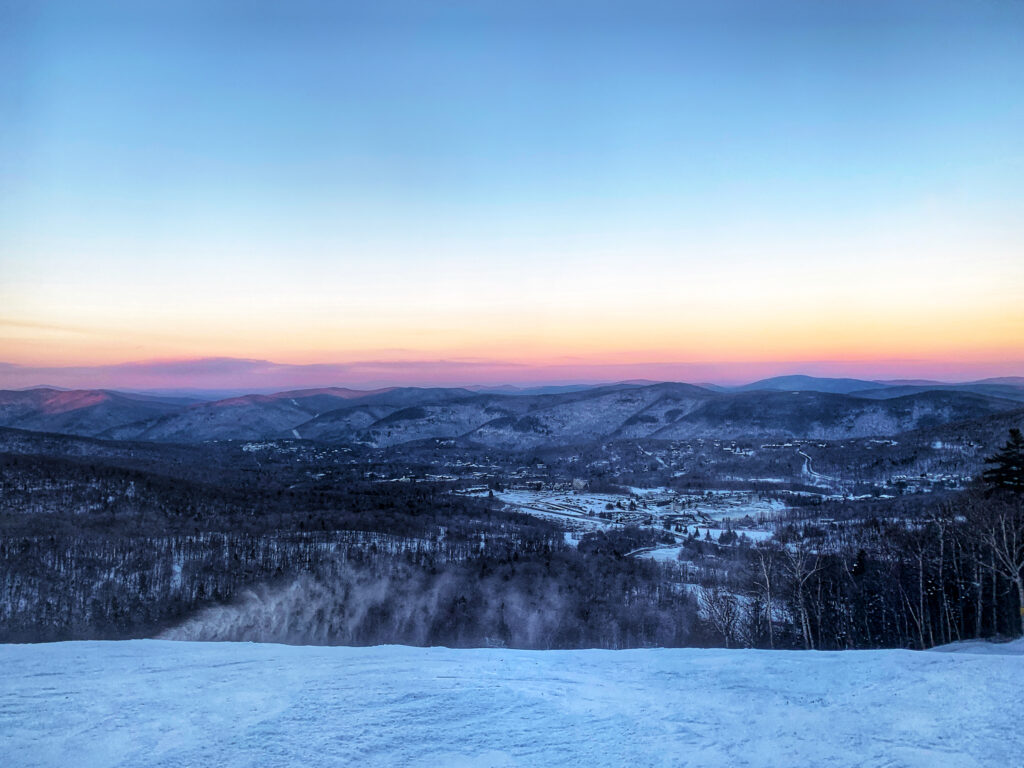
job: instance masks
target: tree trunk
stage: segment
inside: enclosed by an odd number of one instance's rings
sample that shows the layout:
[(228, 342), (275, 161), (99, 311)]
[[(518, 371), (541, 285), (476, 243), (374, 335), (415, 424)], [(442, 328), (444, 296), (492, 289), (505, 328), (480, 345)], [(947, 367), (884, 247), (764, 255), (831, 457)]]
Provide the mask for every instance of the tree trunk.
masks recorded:
[(995, 556), (993, 552), (991, 557), (992, 587), (992, 613), (993, 625), (992, 627), (993, 635), (998, 635), (999, 630), (998, 627), (998, 576), (995, 564)]
[(919, 576), (918, 611), (919, 618), (918, 624), (920, 649), (924, 650), (927, 647), (925, 637), (925, 615), (924, 592), (924, 563), (923, 554), (918, 553)]
[(983, 592), (984, 588), (982, 576), (978, 562), (976, 557), (974, 557), (974, 576), (976, 596), (975, 638), (979, 638), (982, 636), (983, 626), (984, 596)]
[(766, 608), (767, 616), (770, 649), (774, 649), (773, 605), (772, 595), (771, 579), (763, 552), (760, 556), (760, 560), (765, 583)]
[(1015, 580), (1018, 596), (1019, 620), (1020, 633), (1024, 637), (1024, 579), (1019, 574)]

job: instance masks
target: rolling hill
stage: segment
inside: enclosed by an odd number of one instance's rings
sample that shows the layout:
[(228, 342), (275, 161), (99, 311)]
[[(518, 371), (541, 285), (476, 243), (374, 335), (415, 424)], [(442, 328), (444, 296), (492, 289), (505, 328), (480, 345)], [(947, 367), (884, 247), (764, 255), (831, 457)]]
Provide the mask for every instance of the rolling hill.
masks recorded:
[(104, 390), (63, 390), (46, 388), (17, 391), (0, 391), (0, 426), (36, 431), (93, 436), (127, 423), (154, 419), (186, 409), (192, 400), (141, 395)]
[(744, 392), (765, 390), (776, 391), (811, 391), (841, 394), (850, 394), (866, 390), (877, 390), (882, 386), (878, 382), (847, 378), (831, 378), (815, 377), (804, 375), (786, 375), (760, 380), (738, 387), (733, 387), (732, 391)]
[(212, 402), (180, 403), (157, 398), (100, 391), (61, 392), (50, 390), (0, 393), (0, 426), (109, 439), (190, 443), (217, 440), (250, 440), (296, 438), (333, 442), (356, 442), (383, 447), (431, 439), (457, 439), (494, 448), (516, 449), (550, 445), (573, 445), (614, 439), (769, 438), (840, 439), (891, 435), (983, 418), (1020, 409), (1020, 400), (942, 387), (884, 397), (814, 391), (762, 388), (735, 392), (717, 391), (678, 382), (641, 385), (618, 385), (542, 394), (476, 392), (458, 388), (393, 388), (366, 392), (339, 388), (288, 391), (270, 395), (249, 395)]

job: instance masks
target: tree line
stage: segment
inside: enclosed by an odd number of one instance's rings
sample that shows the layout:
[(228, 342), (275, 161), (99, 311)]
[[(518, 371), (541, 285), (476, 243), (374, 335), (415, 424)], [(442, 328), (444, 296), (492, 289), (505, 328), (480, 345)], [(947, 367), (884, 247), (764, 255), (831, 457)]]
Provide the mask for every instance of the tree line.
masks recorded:
[(1012, 430), (1006, 446), (988, 459), (981, 483), (968, 491), (886, 505), (878, 501), (848, 506), (841, 521), (824, 514), (839, 505), (803, 509), (803, 518), (781, 528), (772, 541), (730, 549), (697, 541), (697, 562), (712, 561), (702, 574), (701, 609), (720, 642), (755, 647), (790, 647), (822, 649), (904, 647), (921, 649), (966, 639), (1024, 635), (1024, 441), (1019, 430)]

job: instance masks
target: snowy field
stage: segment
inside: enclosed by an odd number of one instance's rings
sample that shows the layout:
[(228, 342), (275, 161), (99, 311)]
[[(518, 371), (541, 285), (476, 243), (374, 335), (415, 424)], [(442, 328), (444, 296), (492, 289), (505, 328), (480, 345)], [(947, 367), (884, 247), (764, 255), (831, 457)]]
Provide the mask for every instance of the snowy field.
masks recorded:
[(155, 641), (0, 646), (0, 763), (6, 767), (189, 766), (809, 766), (948, 768), (1024, 765), (1024, 657), (971, 651), (1023, 651), (1023, 646), (962, 648), (960, 653), (920, 653), (901, 651), (828, 653), (704, 650), (558, 651), (459, 650), (398, 647), (350, 648)]
[[(687, 515), (703, 536), (710, 528), (711, 536), (716, 541), (724, 530), (720, 524), (727, 519), (735, 520), (748, 516), (756, 520), (759, 514), (772, 518), (786, 508), (784, 502), (774, 499), (761, 499), (755, 493), (739, 491), (709, 491), (704, 494), (678, 494), (663, 488), (648, 489), (630, 488), (630, 495), (564, 491), (560, 492), (513, 489), (496, 492), (495, 497), (516, 510), (535, 517), (557, 521), (568, 530), (577, 533), (630, 524), (662, 530), (663, 516)], [(737, 525), (734, 529), (755, 540), (771, 539), (774, 531), (747, 528)], [(467, 495), (485, 496), (487, 491), (478, 491)], [(602, 519), (599, 514), (610, 514), (614, 519)], [(637, 503), (636, 509), (629, 510), (630, 500)], [(658, 501), (667, 502), (659, 506)], [(670, 559), (666, 553), (663, 559)]]

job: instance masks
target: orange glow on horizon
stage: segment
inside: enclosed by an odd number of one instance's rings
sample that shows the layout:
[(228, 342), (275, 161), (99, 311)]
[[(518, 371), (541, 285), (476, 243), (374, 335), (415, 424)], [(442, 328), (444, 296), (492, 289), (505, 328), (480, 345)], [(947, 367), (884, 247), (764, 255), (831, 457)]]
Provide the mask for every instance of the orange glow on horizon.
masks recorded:
[(760, 324), (749, 318), (733, 317), (715, 321), (685, 318), (673, 323), (670, 318), (637, 318), (630, 323), (622, 318), (598, 316), (497, 322), (467, 320), (463, 331), (423, 322), (416, 330), (389, 324), (346, 332), (338, 328), (268, 327), (257, 318), (248, 330), (223, 324), (203, 333), (194, 322), (178, 321), (176, 335), (160, 329), (147, 330), (141, 322), (126, 322), (124, 331), (101, 328), (63, 330), (0, 324), (0, 362), (37, 366), (106, 365), (153, 359), (176, 360), (217, 357), (275, 360), (287, 364), (328, 364), (370, 360), (395, 362), (431, 359), (490, 360), (537, 366), (568, 363), (617, 365), (650, 362), (752, 362), (773, 360), (866, 362), (889, 359), (977, 361), (1024, 358), (1024, 313), (981, 318), (954, 313), (938, 318), (905, 318), (833, 315), (809, 320), (790, 315), (764, 319)]

